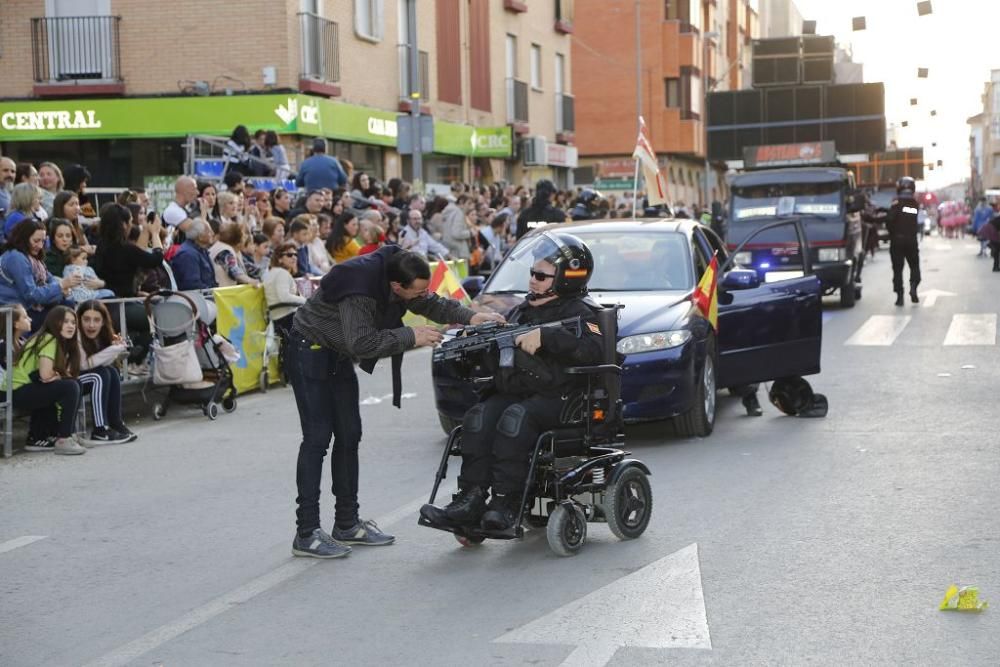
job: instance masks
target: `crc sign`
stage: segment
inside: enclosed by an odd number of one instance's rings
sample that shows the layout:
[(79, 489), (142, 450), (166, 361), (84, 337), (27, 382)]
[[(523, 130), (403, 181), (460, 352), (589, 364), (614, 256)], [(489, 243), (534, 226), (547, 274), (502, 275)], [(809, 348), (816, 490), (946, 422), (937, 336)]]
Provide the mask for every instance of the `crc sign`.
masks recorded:
[(102, 121), (96, 118), (96, 110), (54, 110), (52, 111), (41, 111), (7, 112), (0, 115), (0, 128), (11, 131), (29, 131), (88, 129), (98, 129), (102, 127)]

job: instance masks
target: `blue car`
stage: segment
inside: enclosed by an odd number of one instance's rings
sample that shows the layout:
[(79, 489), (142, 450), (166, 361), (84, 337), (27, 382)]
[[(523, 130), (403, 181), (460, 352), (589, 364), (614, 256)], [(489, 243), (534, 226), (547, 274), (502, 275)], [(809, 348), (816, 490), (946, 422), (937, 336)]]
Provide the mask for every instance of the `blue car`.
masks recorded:
[[(595, 258), (595, 269), (589, 284), (591, 297), (601, 304), (621, 304), (617, 349), (624, 356), (622, 394), (626, 422), (673, 419), (680, 435), (705, 437), (713, 431), (716, 413), (716, 393), (719, 387), (733, 387), (785, 377), (812, 375), (820, 371), (822, 326), (820, 281), (808, 271), (772, 272), (763, 284), (756, 271), (733, 266), (726, 246), (711, 229), (692, 220), (669, 220), (584, 222), (559, 225), (558, 231), (575, 235), (587, 244)], [(525, 298), (531, 256), (523, 257), (516, 245), (473, 298), (478, 308), (506, 313)], [(454, 363), (442, 362), (433, 364), (435, 397), (442, 427), (448, 432), (477, 400), (471, 379)], [(694, 290), (715, 255), (718, 263), (718, 332), (694, 302)], [(518, 245), (531, 242), (533, 233), (522, 238)]]

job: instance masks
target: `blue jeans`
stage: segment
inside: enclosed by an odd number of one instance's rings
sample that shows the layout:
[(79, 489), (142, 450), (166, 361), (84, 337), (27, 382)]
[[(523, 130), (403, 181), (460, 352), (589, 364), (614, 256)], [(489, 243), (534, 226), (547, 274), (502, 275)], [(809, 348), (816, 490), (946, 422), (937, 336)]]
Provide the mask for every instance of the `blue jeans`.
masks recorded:
[(358, 383), (353, 363), (349, 358), (327, 348), (315, 348), (294, 331), (289, 337), (286, 360), (288, 375), (293, 389), (301, 425), (302, 435), (297, 464), (297, 527), (300, 534), (307, 534), (320, 526), (320, 488), (324, 458), (333, 438), (331, 461), (332, 491), (335, 497), (335, 525), (341, 528), (350, 528), (358, 523), (358, 482), (359, 478), (358, 449), (362, 433)]

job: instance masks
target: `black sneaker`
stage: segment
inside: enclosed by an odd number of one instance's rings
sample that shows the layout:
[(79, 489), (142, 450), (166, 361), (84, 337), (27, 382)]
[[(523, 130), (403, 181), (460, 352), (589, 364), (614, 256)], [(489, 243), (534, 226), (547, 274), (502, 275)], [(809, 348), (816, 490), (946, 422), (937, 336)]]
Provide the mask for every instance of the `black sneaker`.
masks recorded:
[(388, 545), (394, 543), (395, 537), (381, 531), (373, 520), (366, 521), (360, 520), (352, 528), (342, 530), (334, 526), (331, 531), (331, 537), (342, 544), (377, 546)]
[(452, 502), (442, 508), (426, 503), (420, 510), (421, 516), (436, 525), (470, 524), (474, 525), (479, 523), (483, 514), (486, 510), (485, 491), (478, 486), (460, 490), (453, 497)]
[(120, 444), (128, 441), (127, 437), (107, 427), (98, 427), (93, 430), (89, 438), (85, 438), (81, 437), (79, 440), (80, 444), (86, 447), (91, 447), (95, 445), (112, 444)]
[(39, 438), (29, 435), (28, 439), (25, 446), (25, 450), (31, 452), (53, 452), (55, 447), (56, 437), (53, 436), (44, 438)]
[(482, 515), (481, 526), (484, 530), (501, 531), (508, 530), (513, 527), (517, 517), (517, 501), (514, 496), (494, 494), (488, 506), (487, 511)]
[(123, 424), (118, 426), (117, 426), (112, 429), (123, 442), (133, 442), (139, 437)]
[(903, 291), (896, 292), (896, 297), (895, 306), (903, 306), (904, 304), (904, 298), (903, 293)]
[(318, 527), (307, 537), (301, 537), (297, 533), (293, 541), (292, 553), (296, 556), (330, 559), (346, 556), (351, 552), (351, 548), (334, 540), (331, 536)]

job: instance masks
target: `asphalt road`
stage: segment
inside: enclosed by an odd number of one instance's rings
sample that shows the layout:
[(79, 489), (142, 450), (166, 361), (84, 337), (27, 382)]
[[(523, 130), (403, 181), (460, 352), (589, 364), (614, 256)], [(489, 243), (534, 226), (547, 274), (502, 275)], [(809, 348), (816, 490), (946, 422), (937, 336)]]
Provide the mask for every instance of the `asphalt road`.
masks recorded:
[[(241, 399), (237, 412), (210, 423), (196, 411), (175, 410), (164, 423), (140, 423), (138, 443), (94, 449), (81, 458), (22, 453), (0, 466), (0, 665), (521, 665), (608, 665), (945, 664), (996, 665), (1000, 659), (998, 610), (977, 614), (942, 613), (936, 608), (950, 583), (979, 585), (984, 598), (1000, 603), (998, 474), (996, 313), (999, 279), (969, 241), (933, 239), (924, 244), (924, 294), (939, 290), (933, 306), (892, 307), (887, 251), (866, 267), (865, 297), (853, 311), (827, 307), (822, 374), (810, 380), (830, 398), (830, 416), (809, 421), (785, 417), (765, 403), (764, 418), (745, 418), (737, 400), (721, 395), (716, 433), (707, 440), (676, 439), (664, 423), (629, 429), (628, 447), (651, 467), (655, 504), (649, 529), (638, 541), (618, 542), (602, 524), (592, 524), (585, 549), (573, 559), (555, 557), (537, 530), (522, 541), (462, 549), (446, 534), (416, 526), (416, 508), (425, 500), (444, 440), (434, 415), (427, 352), (408, 354), (403, 390), (412, 393), (399, 412), (389, 404), (388, 365), (363, 380), (362, 513), (399, 537), (393, 547), (358, 549), (346, 559), (326, 562), (291, 558), (298, 423), (289, 389)], [(327, 525), (333, 515), (329, 496), (322, 507)]]

